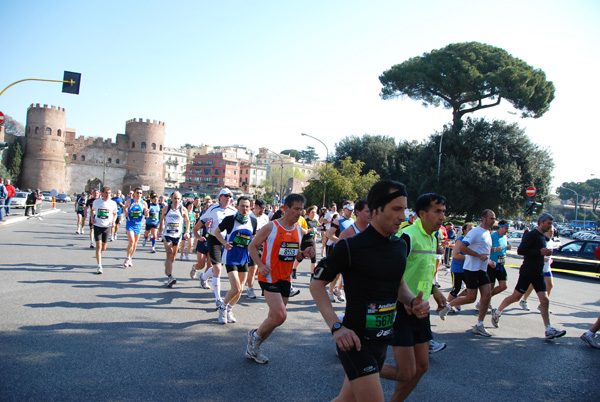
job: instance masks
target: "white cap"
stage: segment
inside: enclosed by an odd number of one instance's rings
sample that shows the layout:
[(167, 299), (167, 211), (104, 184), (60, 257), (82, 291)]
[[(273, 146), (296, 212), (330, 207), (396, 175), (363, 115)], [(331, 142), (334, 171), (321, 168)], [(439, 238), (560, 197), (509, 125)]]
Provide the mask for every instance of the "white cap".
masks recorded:
[(220, 191), (219, 196), (229, 194), (233, 195), (232, 194), (232, 193), (228, 188), (224, 188)]

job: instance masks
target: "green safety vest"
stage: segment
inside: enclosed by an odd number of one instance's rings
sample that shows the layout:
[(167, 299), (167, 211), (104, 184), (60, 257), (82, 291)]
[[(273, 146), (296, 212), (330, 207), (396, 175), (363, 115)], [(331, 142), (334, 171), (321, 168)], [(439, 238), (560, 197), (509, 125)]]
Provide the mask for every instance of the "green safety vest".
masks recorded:
[(410, 290), (416, 295), (421, 291), (423, 292), (423, 300), (427, 300), (430, 296), (432, 292), (433, 279), (435, 274), (437, 248), (438, 244), (437, 233), (428, 235), (423, 228), (420, 217), (413, 224), (405, 227), (398, 232), (396, 236), (401, 237), (407, 242), (409, 255), (407, 259), (405, 272), (403, 278)]

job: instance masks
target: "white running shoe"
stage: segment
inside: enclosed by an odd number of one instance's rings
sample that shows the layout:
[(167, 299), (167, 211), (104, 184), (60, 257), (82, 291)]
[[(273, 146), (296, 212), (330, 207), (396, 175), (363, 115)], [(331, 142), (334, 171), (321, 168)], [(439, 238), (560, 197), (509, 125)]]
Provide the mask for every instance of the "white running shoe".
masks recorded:
[(126, 268), (130, 266), (129, 263), (129, 258), (127, 257), (124, 261), (123, 265), (124, 267), (125, 268)]
[(253, 287), (248, 287), (247, 290), (247, 297), (251, 299), (256, 299), (256, 295), (254, 290)]
[(236, 323), (236, 319), (233, 314), (232, 311), (233, 310), (227, 310), (226, 316), (227, 322), (228, 323)]
[(564, 336), (566, 333), (566, 331), (562, 330), (558, 330), (552, 327), (545, 331), (545, 338), (546, 340), (550, 340), (556, 338)]
[(210, 284), (209, 286), (208, 281), (207, 279), (203, 279), (202, 275), (199, 276), (200, 282), (200, 284), (203, 289), (211, 289)]
[(586, 343), (591, 347), (596, 349), (600, 349), (600, 345), (596, 342), (594, 335), (587, 335), (587, 332), (580, 336), (580, 339), (584, 341)]
[(191, 279), (195, 279), (197, 277), (196, 264), (193, 264), (191, 269), (190, 274)]
[(218, 319), (219, 323), (223, 324), (227, 324), (228, 320), (227, 317), (227, 313), (224, 305), (218, 308)]
[(257, 329), (253, 329), (248, 332), (248, 340), (247, 344), (246, 357), (255, 361), (260, 364), (264, 364), (268, 363), (268, 358), (260, 352), (260, 346), (262, 342), (262, 338), (255, 338), (253, 335), (256, 330)]
[(103, 274), (103, 269), (101, 265), (98, 265), (97, 268), (97, 274)]
[(147, 243), (147, 239), (145, 237), (142, 244), (142, 247), (145, 247)]
[(186, 252), (185, 255), (185, 260), (188, 261), (190, 260), (189, 253)]
[(451, 308), (448, 303), (446, 305), (443, 309), (439, 311), (439, 315), (441, 320), (445, 321), (446, 317), (448, 314)]
[(472, 329), (472, 331), (474, 334), (486, 337), (491, 337), (492, 335), (487, 331), (483, 325), (477, 326), (479, 325), (475, 325)]
[(175, 283), (176, 285), (177, 280), (174, 277), (170, 276), (169, 276), (167, 280), (167, 287), (172, 288)]
[(335, 298), (334, 293), (329, 291), (328, 289), (327, 292), (327, 293), (329, 297), (330, 301), (330, 302), (334, 303), (336, 301)]
[(519, 305), (523, 310), (530, 311), (530, 309), (526, 300), (521, 300), (520, 302), (519, 300)]

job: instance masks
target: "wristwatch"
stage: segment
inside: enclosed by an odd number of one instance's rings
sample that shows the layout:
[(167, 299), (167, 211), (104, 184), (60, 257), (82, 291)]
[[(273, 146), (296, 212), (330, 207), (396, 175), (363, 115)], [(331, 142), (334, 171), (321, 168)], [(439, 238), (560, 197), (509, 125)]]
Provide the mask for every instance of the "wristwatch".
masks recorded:
[(342, 323), (338, 322), (334, 323), (331, 329), (331, 333), (334, 334), (334, 332), (338, 330), (342, 327)]

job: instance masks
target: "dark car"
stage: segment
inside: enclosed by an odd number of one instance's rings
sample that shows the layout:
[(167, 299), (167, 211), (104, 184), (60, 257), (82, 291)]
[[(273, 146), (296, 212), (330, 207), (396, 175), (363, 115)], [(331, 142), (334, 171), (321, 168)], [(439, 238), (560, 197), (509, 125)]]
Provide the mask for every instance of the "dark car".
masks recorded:
[(577, 240), (568, 243), (554, 250), (552, 257), (553, 261), (552, 265), (552, 269), (562, 269), (589, 273), (600, 274), (600, 260), (595, 257), (594, 252), (600, 245), (600, 241), (594, 240)]
[(56, 198), (56, 201), (59, 202), (72, 202), (71, 197), (65, 194), (58, 194)]

